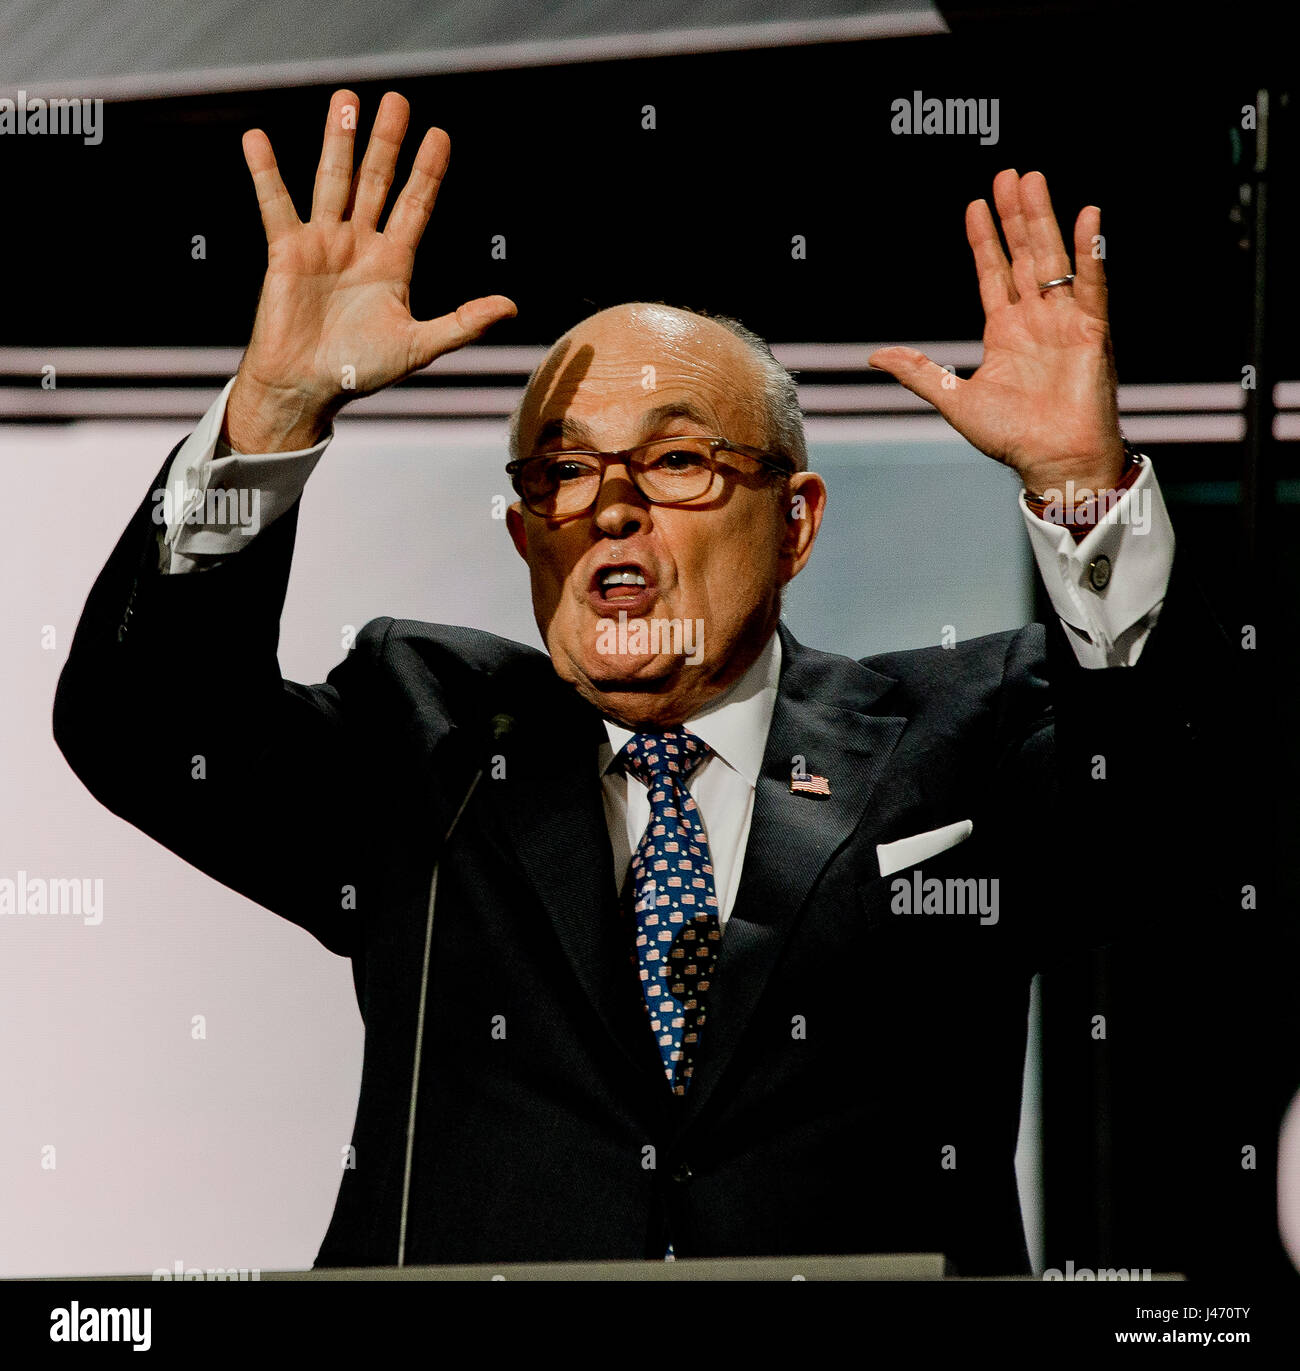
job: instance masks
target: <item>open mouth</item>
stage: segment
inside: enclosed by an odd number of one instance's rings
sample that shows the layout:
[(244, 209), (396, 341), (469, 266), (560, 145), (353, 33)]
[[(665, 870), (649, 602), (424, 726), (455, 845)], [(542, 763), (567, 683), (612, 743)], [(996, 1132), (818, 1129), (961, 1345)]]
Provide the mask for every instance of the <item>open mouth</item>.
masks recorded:
[(596, 569), (589, 584), (587, 598), (598, 614), (611, 615), (624, 612), (631, 616), (644, 614), (656, 598), (656, 587), (652, 575), (639, 563), (621, 563), (602, 566)]
[(646, 576), (639, 570), (633, 567), (606, 568), (596, 576), (597, 587), (602, 597), (610, 600), (634, 598), (647, 586)]

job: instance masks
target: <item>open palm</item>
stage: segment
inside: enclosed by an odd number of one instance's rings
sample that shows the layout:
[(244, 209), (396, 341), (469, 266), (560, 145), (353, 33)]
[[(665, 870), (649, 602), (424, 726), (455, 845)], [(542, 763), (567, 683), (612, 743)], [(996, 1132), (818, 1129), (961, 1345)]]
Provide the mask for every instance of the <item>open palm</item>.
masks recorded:
[(282, 180), (268, 137), (258, 129), (244, 134), (243, 151), (253, 177), (268, 242), (268, 265), (249, 347), (240, 368), (240, 382), (260, 400), (281, 397), (324, 423), (347, 400), (379, 390), (482, 334), (492, 323), (515, 314), (515, 305), (504, 296), (481, 296), (434, 320), (418, 321), (409, 312), (409, 289), (416, 248), (427, 225), (449, 161), (449, 139), (440, 129), (429, 129), (419, 147), (409, 179), (394, 204), (382, 233), (378, 226), (410, 115), (406, 99), (391, 91), (382, 99), (361, 167), (353, 179), (353, 148), (359, 103), (354, 93), (343, 89), (332, 96), (309, 221), (301, 222)]
[(892, 347), (875, 351), (869, 360), (936, 407), (952, 426), (985, 454), (1015, 469), (1030, 488), (1041, 490), (1073, 479), (1077, 485), (1112, 486), (1122, 470), (1123, 458), (1103, 267), (1098, 251), (1100, 212), (1091, 205), (1079, 213), (1073, 236), (1078, 271), (1072, 283), (1041, 290), (1042, 284), (1071, 274), (1071, 268), (1052, 209), (1045, 179), (1035, 171), (1021, 177), (1011, 169), (994, 178), (994, 199), (1012, 258), (1008, 264), (986, 201), (972, 202), (966, 213), (966, 232), (976, 263), (985, 318), (983, 363), (969, 379), (962, 379), (912, 348)]

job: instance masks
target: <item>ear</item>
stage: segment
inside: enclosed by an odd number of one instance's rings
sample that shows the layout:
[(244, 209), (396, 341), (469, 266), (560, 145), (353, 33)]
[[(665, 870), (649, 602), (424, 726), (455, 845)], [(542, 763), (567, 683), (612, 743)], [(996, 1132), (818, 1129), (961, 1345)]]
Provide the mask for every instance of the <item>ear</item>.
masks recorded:
[(791, 476), (788, 483), (785, 512), (786, 526), (780, 556), (783, 585), (799, 573), (809, 558), (820, 527), (828, 496), (825, 482), (818, 474), (811, 472), (799, 472)]
[(508, 507), (506, 513), (506, 522), (508, 531), (517, 551), (522, 558), (527, 562), (527, 535), (521, 502), (515, 502)]

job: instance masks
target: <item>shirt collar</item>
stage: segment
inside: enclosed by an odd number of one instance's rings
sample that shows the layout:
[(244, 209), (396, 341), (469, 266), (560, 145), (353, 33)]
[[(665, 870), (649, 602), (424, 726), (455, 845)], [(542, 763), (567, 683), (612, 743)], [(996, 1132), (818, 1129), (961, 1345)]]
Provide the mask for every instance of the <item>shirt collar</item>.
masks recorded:
[[(722, 694), (685, 722), (683, 727), (704, 742), (729, 767), (740, 775), (751, 787), (757, 785), (778, 689), (782, 655), (779, 633), (773, 633), (755, 660), (741, 677)], [(608, 719), (603, 719), (608, 741), (599, 747), (599, 774), (604, 776), (634, 732)]]

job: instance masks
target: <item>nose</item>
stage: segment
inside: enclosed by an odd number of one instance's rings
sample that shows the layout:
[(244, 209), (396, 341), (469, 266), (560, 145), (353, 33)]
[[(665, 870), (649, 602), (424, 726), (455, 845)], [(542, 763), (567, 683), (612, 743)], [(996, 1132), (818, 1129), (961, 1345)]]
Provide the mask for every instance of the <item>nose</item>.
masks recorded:
[(626, 464), (621, 462), (611, 462), (605, 468), (594, 509), (596, 526), (606, 535), (614, 537), (627, 537), (648, 527), (650, 505), (633, 483)]

